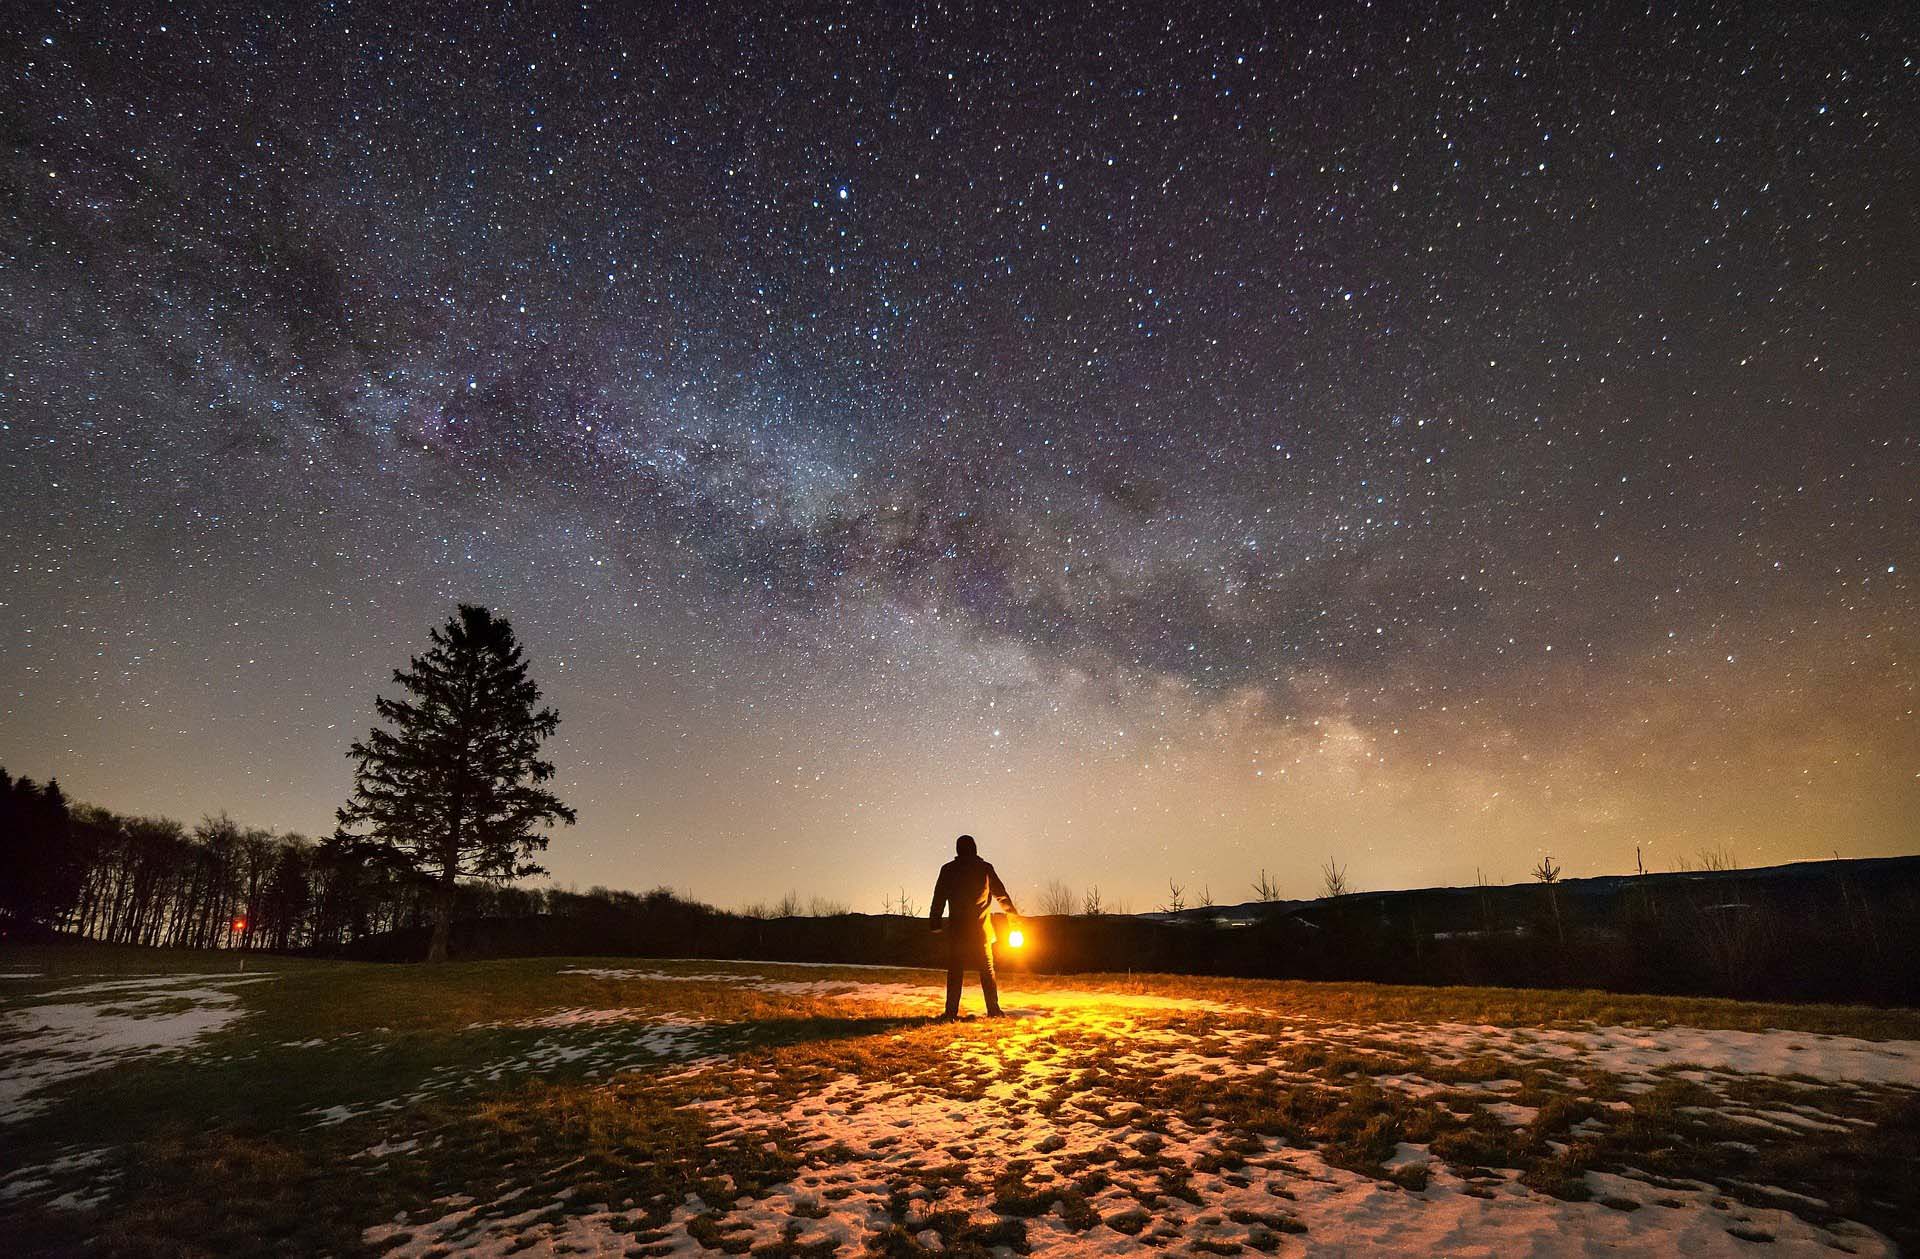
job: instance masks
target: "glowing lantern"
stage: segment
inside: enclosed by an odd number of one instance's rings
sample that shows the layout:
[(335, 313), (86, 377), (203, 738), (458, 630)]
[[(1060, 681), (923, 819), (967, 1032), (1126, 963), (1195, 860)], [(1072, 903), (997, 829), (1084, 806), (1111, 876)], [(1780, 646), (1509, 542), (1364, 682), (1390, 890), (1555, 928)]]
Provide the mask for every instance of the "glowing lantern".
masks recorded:
[(1017, 928), (1010, 931), (1008, 938), (1008, 944), (1010, 948), (1018, 949), (1024, 946), (1024, 932)]

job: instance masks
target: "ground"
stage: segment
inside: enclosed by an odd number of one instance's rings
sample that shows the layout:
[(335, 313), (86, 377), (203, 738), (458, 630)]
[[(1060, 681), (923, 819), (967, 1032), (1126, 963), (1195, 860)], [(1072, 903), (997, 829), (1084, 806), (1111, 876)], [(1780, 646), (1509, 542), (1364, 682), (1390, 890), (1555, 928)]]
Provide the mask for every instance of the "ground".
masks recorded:
[(0, 1232), (15, 1253), (196, 1254), (293, 1253), (871, 1256), (1305, 1253), (1883, 1255), (1920, 1244), (1920, 1013), (1578, 994), (1111, 976), (1008, 977), (1010, 1019), (936, 1023), (941, 976), (929, 971), (693, 961), (542, 959), (425, 968), (94, 948), (0, 949)]

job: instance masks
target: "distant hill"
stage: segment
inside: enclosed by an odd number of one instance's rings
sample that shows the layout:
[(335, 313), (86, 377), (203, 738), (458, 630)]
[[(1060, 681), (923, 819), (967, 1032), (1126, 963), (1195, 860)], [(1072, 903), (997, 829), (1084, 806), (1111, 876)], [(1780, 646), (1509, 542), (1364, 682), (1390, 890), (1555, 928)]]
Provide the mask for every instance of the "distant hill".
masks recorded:
[[(1564, 878), (1555, 883), (1564, 902), (1590, 906), (1613, 901), (1629, 890), (1665, 896), (1691, 891), (1712, 898), (1733, 897), (1745, 888), (1766, 888), (1772, 893), (1790, 893), (1795, 886), (1831, 885), (1837, 880), (1872, 881), (1890, 877), (1895, 883), (1920, 878), (1920, 855), (1877, 858), (1815, 860), (1741, 869), (1661, 872)], [(1310, 922), (1329, 912), (1344, 912), (1366, 905), (1390, 913), (1422, 910), (1471, 916), (1481, 899), (1492, 895), (1503, 901), (1544, 895), (1544, 885), (1533, 881), (1511, 884), (1437, 887), (1353, 892), (1337, 898), (1243, 902), (1239, 904), (1136, 914), (1139, 919), (1192, 926), (1209, 922), (1221, 927), (1247, 926), (1272, 917), (1293, 915)]]

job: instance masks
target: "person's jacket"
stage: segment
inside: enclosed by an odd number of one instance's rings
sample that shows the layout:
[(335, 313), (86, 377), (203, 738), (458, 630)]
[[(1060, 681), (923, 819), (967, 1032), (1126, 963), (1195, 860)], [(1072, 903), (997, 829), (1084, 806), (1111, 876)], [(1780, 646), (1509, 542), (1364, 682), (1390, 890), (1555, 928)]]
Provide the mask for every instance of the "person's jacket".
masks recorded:
[(1010, 896), (991, 864), (976, 856), (958, 856), (942, 867), (937, 880), (929, 915), (930, 921), (937, 925), (945, 908), (951, 903), (954, 930), (959, 933), (972, 923), (987, 943), (993, 943), (997, 937), (992, 923), (991, 906), (995, 897), (1005, 904), (1009, 913), (1017, 913)]

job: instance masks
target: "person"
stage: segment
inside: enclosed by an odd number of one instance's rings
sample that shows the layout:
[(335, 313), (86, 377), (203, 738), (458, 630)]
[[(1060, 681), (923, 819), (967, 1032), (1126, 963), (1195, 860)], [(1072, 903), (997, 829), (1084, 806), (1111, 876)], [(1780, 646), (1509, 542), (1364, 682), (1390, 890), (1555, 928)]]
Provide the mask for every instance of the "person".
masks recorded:
[(956, 839), (956, 858), (942, 866), (935, 886), (929, 917), (934, 931), (938, 933), (943, 910), (951, 904), (951, 923), (948, 933), (948, 971), (944, 1020), (957, 1019), (966, 969), (977, 970), (989, 1017), (1002, 1017), (993, 958), (996, 935), (992, 920), (992, 905), (995, 898), (1004, 904), (1010, 919), (1018, 918), (1018, 910), (993, 866), (979, 857), (974, 837), (963, 834)]

